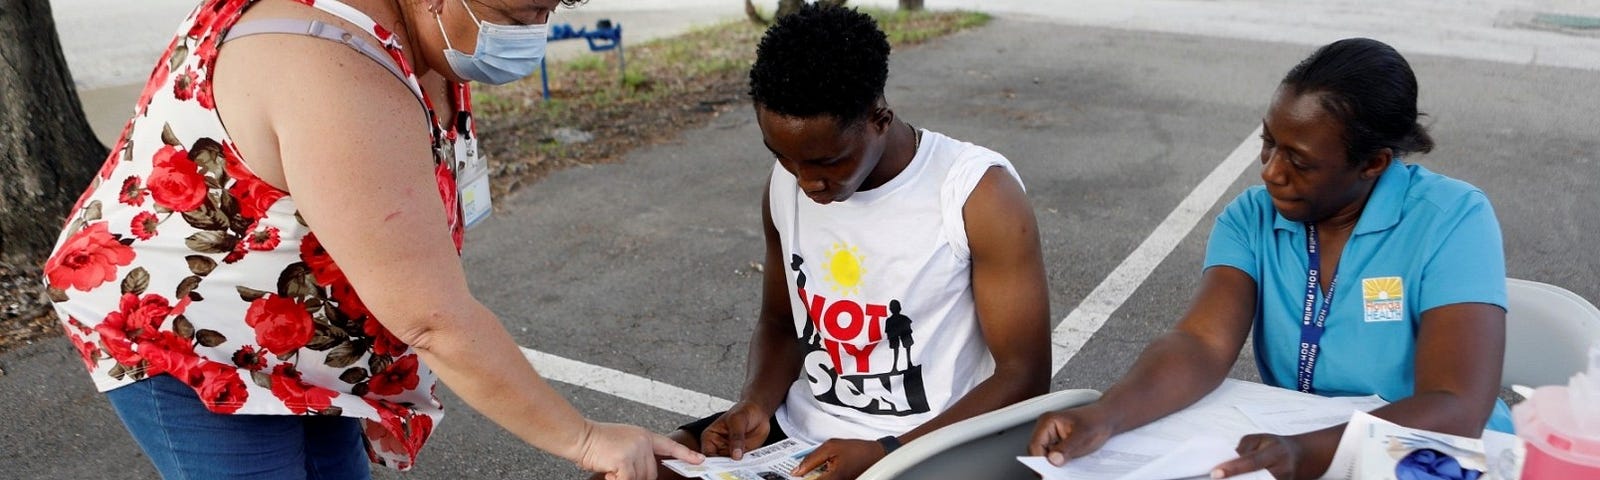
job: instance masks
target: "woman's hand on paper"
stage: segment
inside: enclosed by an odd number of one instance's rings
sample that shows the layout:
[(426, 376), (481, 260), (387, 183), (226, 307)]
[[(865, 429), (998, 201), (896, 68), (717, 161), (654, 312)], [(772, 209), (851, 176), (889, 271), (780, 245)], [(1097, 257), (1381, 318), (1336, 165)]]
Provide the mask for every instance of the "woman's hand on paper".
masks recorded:
[(1052, 465), (1059, 466), (1063, 465), (1070, 459), (1084, 456), (1094, 452), (1104, 445), (1115, 430), (1108, 416), (1094, 406), (1054, 411), (1043, 415), (1037, 421), (1028, 450), (1031, 456), (1044, 456)]
[(587, 426), (580, 442), (580, 451), (574, 461), (580, 468), (604, 474), (607, 480), (654, 480), (657, 473), (656, 456), (675, 458), (693, 464), (700, 464), (704, 459), (703, 455), (665, 437), (636, 426), (594, 422), (590, 421)]
[(1278, 479), (1293, 479), (1303, 450), (1296, 437), (1267, 434), (1253, 434), (1242, 437), (1236, 450), (1241, 457), (1221, 464), (1212, 471), (1212, 478), (1226, 478), (1263, 469)]

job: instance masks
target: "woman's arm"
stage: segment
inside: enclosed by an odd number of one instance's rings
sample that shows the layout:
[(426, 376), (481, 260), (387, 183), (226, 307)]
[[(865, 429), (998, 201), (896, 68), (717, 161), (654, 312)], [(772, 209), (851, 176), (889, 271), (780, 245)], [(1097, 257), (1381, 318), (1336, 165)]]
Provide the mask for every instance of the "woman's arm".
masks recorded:
[(471, 296), (447, 223), (421, 105), (407, 88), (371, 60), (342, 45), (311, 38), (276, 37), (271, 48), (238, 49), (218, 85), (219, 108), (259, 113), (230, 123), (230, 129), (268, 128), (273, 144), (240, 145), (243, 157), (279, 166), (300, 213), (378, 320), (414, 348), (430, 368), (470, 405), (529, 444), (575, 462), (584, 468), (617, 474), (621, 478), (649, 478), (655, 472), (653, 452), (697, 461), (698, 454), (636, 427), (589, 423), (536, 373), (496, 317)]
[[(1505, 311), (1498, 306), (1479, 303), (1463, 303), (1441, 306), (1423, 312), (1417, 339), (1415, 367), (1416, 383), (1415, 394), (1373, 411), (1374, 415), (1407, 427), (1478, 438), (1492, 413), (1499, 390), (1505, 335)], [(1240, 445), (1241, 458), (1221, 465), (1218, 469), (1229, 476), (1265, 468), (1279, 478), (1319, 478), (1327, 471), (1345, 427), (1345, 423), (1296, 436), (1253, 435), (1245, 438)]]
[[(1499, 389), (1505, 341), (1505, 311), (1495, 303), (1504, 302), (1505, 277), (1501, 235), (1492, 207), (1480, 192), (1464, 196), (1458, 215), (1441, 219), (1445, 223), (1434, 228), (1451, 234), (1439, 239), (1416, 282), (1421, 282), (1414, 300), (1424, 309), (1417, 327), (1414, 364), (1415, 385), (1413, 395), (1371, 412), (1377, 416), (1408, 427), (1478, 438), (1494, 408)], [(1264, 468), (1281, 478), (1316, 478), (1327, 469), (1344, 430), (1342, 425), (1291, 437), (1260, 435), (1249, 436), (1239, 444), (1241, 459), (1218, 467), (1225, 473), (1232, 474)]]
[(1255, 282), (1247, 273), (1232, 267), (1216, 266), (1206, 270), (1190, 307), (1174, 329), (1151, 342), (1128, 372), (1097, 401), (1089, 405), (1045, 414), (1037, 423), (1029, 449), (1030, 454), (1047, 456), (1053, 464), (1060, 465), (1073, 458), (1093, 453), (1110, 437), (1142, 426), (1191, 405), (1217, 387), (1228, 374), (1250, 331), (1257, 303)]

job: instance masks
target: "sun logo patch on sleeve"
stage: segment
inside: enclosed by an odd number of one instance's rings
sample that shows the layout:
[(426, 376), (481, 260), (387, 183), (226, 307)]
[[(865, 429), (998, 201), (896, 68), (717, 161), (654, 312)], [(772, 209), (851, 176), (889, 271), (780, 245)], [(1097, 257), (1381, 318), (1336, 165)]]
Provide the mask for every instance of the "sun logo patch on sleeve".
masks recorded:
[(1364, 318), (1366, 322), (1397, 322), (1403, 320), (1403, 304), (1402, 299), (1403, 293), (1402, 278), (1393, 276), (1362, 279), (1362, 287), (1364, 298)]

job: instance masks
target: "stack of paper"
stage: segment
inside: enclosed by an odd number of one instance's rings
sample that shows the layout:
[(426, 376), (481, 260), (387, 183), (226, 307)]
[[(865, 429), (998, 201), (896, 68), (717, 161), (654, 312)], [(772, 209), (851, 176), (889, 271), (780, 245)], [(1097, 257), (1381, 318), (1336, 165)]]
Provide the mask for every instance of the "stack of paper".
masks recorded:
[(1437, 454), (1453, 458), (1460, 469), (1480, 472), (1480, 479), (1513, 480), (1519, 477), (1519, 466), (1515, 459), (1521, 457), (1514, 451), (1521, 444), (1512, 436), (1498, 432), (1486, 431), (1482, 440), (1404, 427), (1366, 413), (1357, 412), (1350, 419), (1325, 478), (1342, 479), (1383, 480), (1397, 478), (1397, 466), (1403, 459), (1420, 450), (1431, 450)]

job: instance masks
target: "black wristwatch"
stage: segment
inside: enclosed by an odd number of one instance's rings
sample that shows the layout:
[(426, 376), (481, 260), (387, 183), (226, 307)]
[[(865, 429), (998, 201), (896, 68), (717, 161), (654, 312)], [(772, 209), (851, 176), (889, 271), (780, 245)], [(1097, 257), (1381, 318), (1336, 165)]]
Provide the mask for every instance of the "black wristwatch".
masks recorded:
[(890, 435), (879, 438), (876, 440), (884, 449), (886, 455), (893, 452), (902, 445), (899, 439), (895, 436)]

